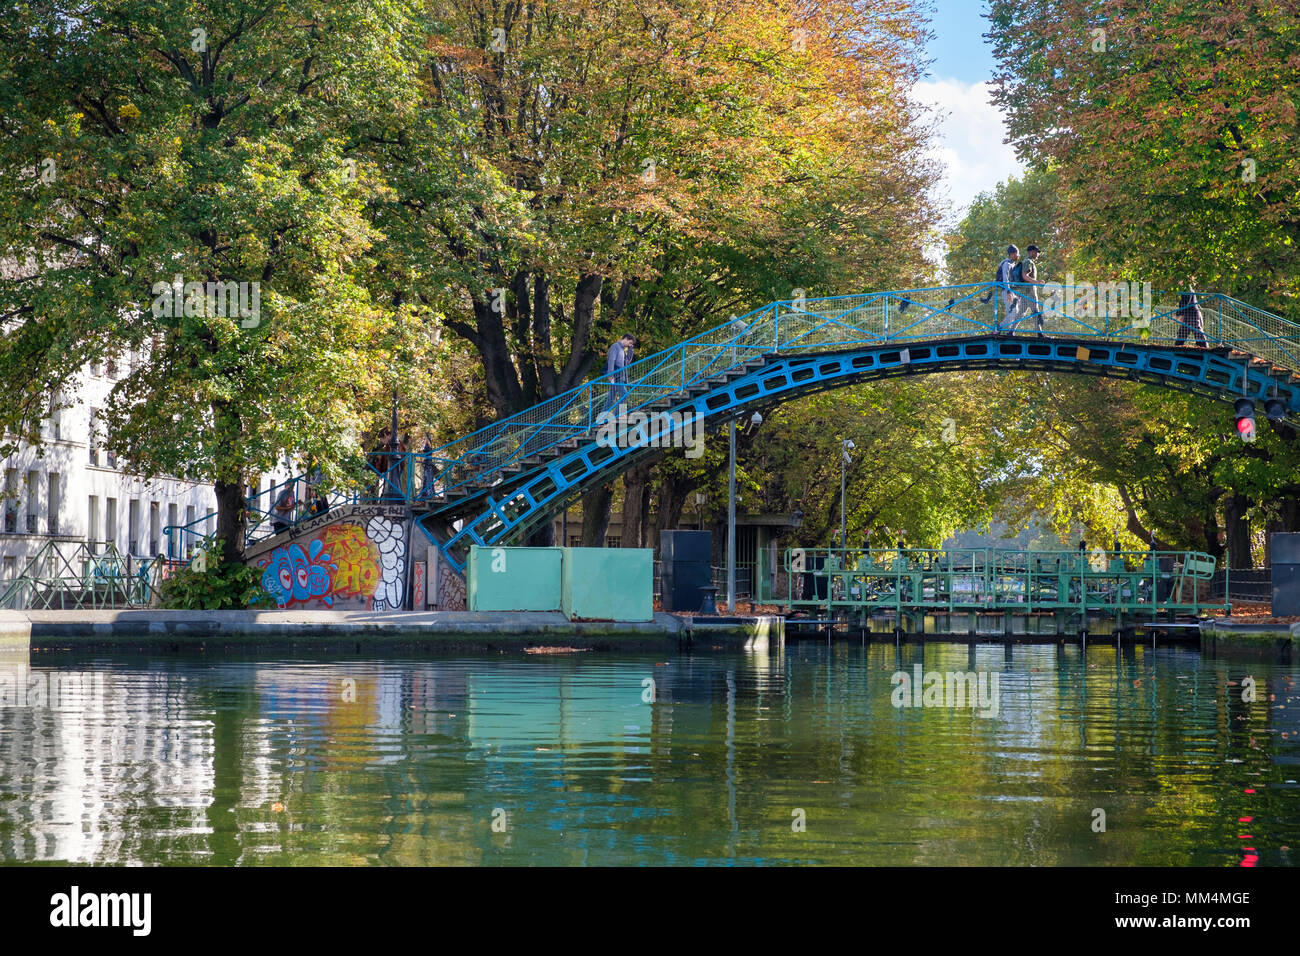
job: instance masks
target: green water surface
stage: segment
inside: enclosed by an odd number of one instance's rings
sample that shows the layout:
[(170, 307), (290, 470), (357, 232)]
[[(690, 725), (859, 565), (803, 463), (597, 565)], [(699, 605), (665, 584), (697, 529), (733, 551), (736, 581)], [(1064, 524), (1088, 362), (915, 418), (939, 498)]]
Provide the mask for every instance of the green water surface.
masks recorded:
[[(52, 659), (57, 666), (0, 665), (0, 861), (174, 864), (904, 864), (1292, 865), (1300, 856), (1300, 669), (1296, 665), (1219, 660), (1192, 650), (1071, 646), (794, 644), (773, 653), (500, 655), (389, 660)], [(966, 706), (897, 707), (893, 674), (925, 670), (998, 676), (997, 714), (985, 716)]]

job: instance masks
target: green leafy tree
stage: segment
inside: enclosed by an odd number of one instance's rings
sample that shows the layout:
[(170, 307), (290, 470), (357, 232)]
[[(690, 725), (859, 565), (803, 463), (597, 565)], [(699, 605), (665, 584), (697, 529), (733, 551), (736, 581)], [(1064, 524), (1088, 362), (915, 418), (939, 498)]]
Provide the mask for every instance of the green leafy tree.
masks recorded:
[[(213, 482), (218, 504), (217, 532), (225, 559), (235, 561), (242, 551), (241, 507), (247, 482), (291, 454), (334, 474), (355, 453), (360, 429), (395, 377), (394, 365), (409, 348), (392, 302), (374, 303), (360, 279), (378, 235), (366, 213), (384, 186), (355, 161), (358, 130), (412, 106), (406, 93), (415, 35), (404, 4), (302, 2), (289, 7), (233, 0), (208, 2), (95, 0), (85, 3), (40, 2), (8, 6), (0, 16), (0, 256), (13, 266), (0, 288), (0, 382), (10, 397), (0, 414), (11, 436), (36, 442), (42, 396), (84, 367), (133, 351), (149, 358), (115, 386), (107, 410), (108, 442), (134, 471)], [(184, 283), (246, 283), (248, 305), (256, 287), (259, 309), (214, 315), (192, 294), (176, 316), (160, 306), (160, 289), (178, 275)]]

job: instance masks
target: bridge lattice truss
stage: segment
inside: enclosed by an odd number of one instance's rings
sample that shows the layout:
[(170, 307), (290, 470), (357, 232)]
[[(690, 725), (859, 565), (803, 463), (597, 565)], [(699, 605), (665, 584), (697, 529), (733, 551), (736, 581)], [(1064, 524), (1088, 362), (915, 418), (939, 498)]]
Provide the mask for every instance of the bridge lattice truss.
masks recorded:
[[(1286, 419), (1300, 425), (1300, 325), (1222, 294), (1198, 294), (1208, 348), (1194, 348), (1195, 337), (1179, 319), (1179, 293), (1157, 293), (1139, 310), (1112, 289), (1089, 314), (1071, 306), (1065, 291), (1042, 299), (1036, 314), (1024, 316), (1011, 337), (1004, 334), (1008, 285), (978, 284), (774, 302), (629, 365), (625, 383), (613, 384), (604, 375), (427, 453), (402, 455), (399, 464), (382, 464), (370, 490), (330, 495), (330, 504), (376, 498), (405, 500), (418, 514), (417, 523), (455, 567), (462, 570), (468, 546), (520, 541), (594, 484), (604, 482), (673, 441), (673, 431), (697, 416), (716, 427), (748, 407), (775, 404), (802, 394), (887, 376), (982, 368), (1028, 369), (1126, 377), (1223, 398), (1279, 399)], [(637, 412), (653, 418), (652, 442), (624, 432), (611, 442), (605, 416), (619, 388), (621, 410), (634, 425)], [(269, 534), (274, 487), (249, 500), (250, 541)], [(194, 534), (206, 518), (167, 533)]]
[(597, 440), (614, 388), (627, 389), (620, 402), (628, 413), (678, 413), (657, 419), (654, 445), (688, 413), (725, 421), (743, 409), (858, 380), (959, 368), (1013, 367), (1128, 377), (1225, 398), (1280, 399), (1291, 422), (1300, 419), (1300, 325), (1222, 294), (1198, 294), (1208, 349), (1191, 348), (1196, 338), (1179, 319), (1179, 293), (1156, 293), (1145, 311), (1112, 292), (1089, 315), (1067, 303), (1064, 291), (1044, 300), (1006, 337), (1006, 285), (979, 284), (775, 302), (630, 365), (626, 385), (613, 385), (603, 376), (437, 449), (421, 462), (423, 479), (411, 482), (410, 501), (429, 512), (420, 521), (459, 568), (467, 546), (519, 540), (593, 483), (625, 470), (648, 452), (631, 433), (614, 442)]

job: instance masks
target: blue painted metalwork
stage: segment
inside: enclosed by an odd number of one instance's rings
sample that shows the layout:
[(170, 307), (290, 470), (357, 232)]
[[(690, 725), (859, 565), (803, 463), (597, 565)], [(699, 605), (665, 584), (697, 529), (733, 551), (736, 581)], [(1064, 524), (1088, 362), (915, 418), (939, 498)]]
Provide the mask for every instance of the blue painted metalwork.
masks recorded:
[[(1073, 339), (1000, 338), (986, 337), (910, 343), (902, 348), (893, 343), (820, 354), (769, 356), (765, 365), (673, 406), (665, 423), (665, 432), (681, 428), (687, 414), (725, 421), (746, 407), (787, 400), (798, 395), (870, 379), (972, 368), (1009, 368), (1120, 376), (1228, 398), (1244, 394), (1259, 399), (1276, 396), (1285, 403), (1289, 417), (1300, 417), (1300, 386), (1279, 382), (1267, 369), (1206, 350)], [(633, 438), (602, 445), (592, 435), (576, 449), (535, 467), (504, 493), (489, 492), (480, 498), (459, 531), (441, 543), (451, 562), (459, 564), (461, 551), (472, 543), (484, 545), (519, 539), (588, 485), (627, 468), (647, 450)]]
[[(847, 349), (891, 342), (903, 345), (995, 333), (1005, 311), (1004, 297), (1018, 287), (997, 283), (979, 284), (775, 302), (630, 365), (624, 403), (634, 411), (762, 356)], [(428, 496), (442, 498), (457, 490), (481, 488), (503, 470), (527, 460), (569, 438), (589, 433), (610, 397), (611, 383), (599, 378), (432, 451), (436, 476)], [(1044, 334), (1096, 341), (1175, 345), (1181, 325), (1177, 319), (1178, 293), (1151, 293), (1150, 314), (1135, 318), (1119, 315), (1133, 310), (1126, 284), (1122, 302), (1118, 290), (1108, 288), (1099, 309), (1072, 308), (1083, 285), (1044, 288), (1041, 310)], [(1208, 340), (1292, 370), (1300, 370), (1300, 325), (1219, 294), (1199, 295)], [(1038, 326), (1032, 317), (1022, 320), (1022, 333)]]
[[(1138, 296), (1143, 308), (1133, 309), (1130, 288), (1107, 287), (1097, 309), (1072, 308), (1082, 287), (1040, 287), (1043, 337), (1036, 337), (1037, 314), (1022, 318), (1017, 338), (999, 337), (1008, 293), (1028, 287), (978, 284), (774, 302), (631, 365), (621, 407), (629, 413), (677, 413), (665, 424), (668, 439), (688, 412), (718, 423), (747, 406), (782, 401), (804, 393), (874, 378), (971, 368), (1017, 368), (1121, 376), (1227, 398), (1280, 398), (1289, 419), (1300, 424), (1300, 325), (1219, 294), (1198, 294), (1210, 351), (1179, 346), (1178, 292)], [(425, 514), (417, 523), (459, 569), (467, 546), (517, 540), (595, 481), (606, 479), (652, 451), (622, 435), (612, 444), (596, 440), (614, 386), (601, 377), (427, 453), (403, 455), (399, 480), (382, 474), (379, 488), (356, 491), (362, 501), (397, 493)], [(250, 500), (253, 536), (260, 534), (271, 508), (259, 498)]]

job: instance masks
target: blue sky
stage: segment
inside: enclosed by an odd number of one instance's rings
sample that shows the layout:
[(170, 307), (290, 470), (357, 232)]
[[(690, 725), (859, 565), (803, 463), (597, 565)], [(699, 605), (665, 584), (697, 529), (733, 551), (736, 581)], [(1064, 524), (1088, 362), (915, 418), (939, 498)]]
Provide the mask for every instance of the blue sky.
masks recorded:
[(991, 75), (994, 64), (991, 48), (981, 35), (988, 31), (988, 22), (984, 15), (988, 8), (987, 0), (930, 0), (936, 11), (930, 29), (936, 36), (929, 46), (929, 56), (936, 61), (931, 67), (931, 75), (972, 83), (984, 81)]
[(931, 152), (944, 171), (944, 179), (933, 192), (944, 208), (947, 224), (954, 224), (977, 193), (991, 189), (1000, 181), (1023, 172), (1010, 147), (1003, 142), (1006, 134), (1000, 113), (989, 101), (987, 84), (994, 66), (991, 48), (982, 36), (988, 29), (986, 0), (927, 0), (933, 12), (929, 28), (935, 36), (927, 49), (931, 63), (926, 77), (916, 87), (916, 97), (934, 109), (940, 121), (937, 137)]

